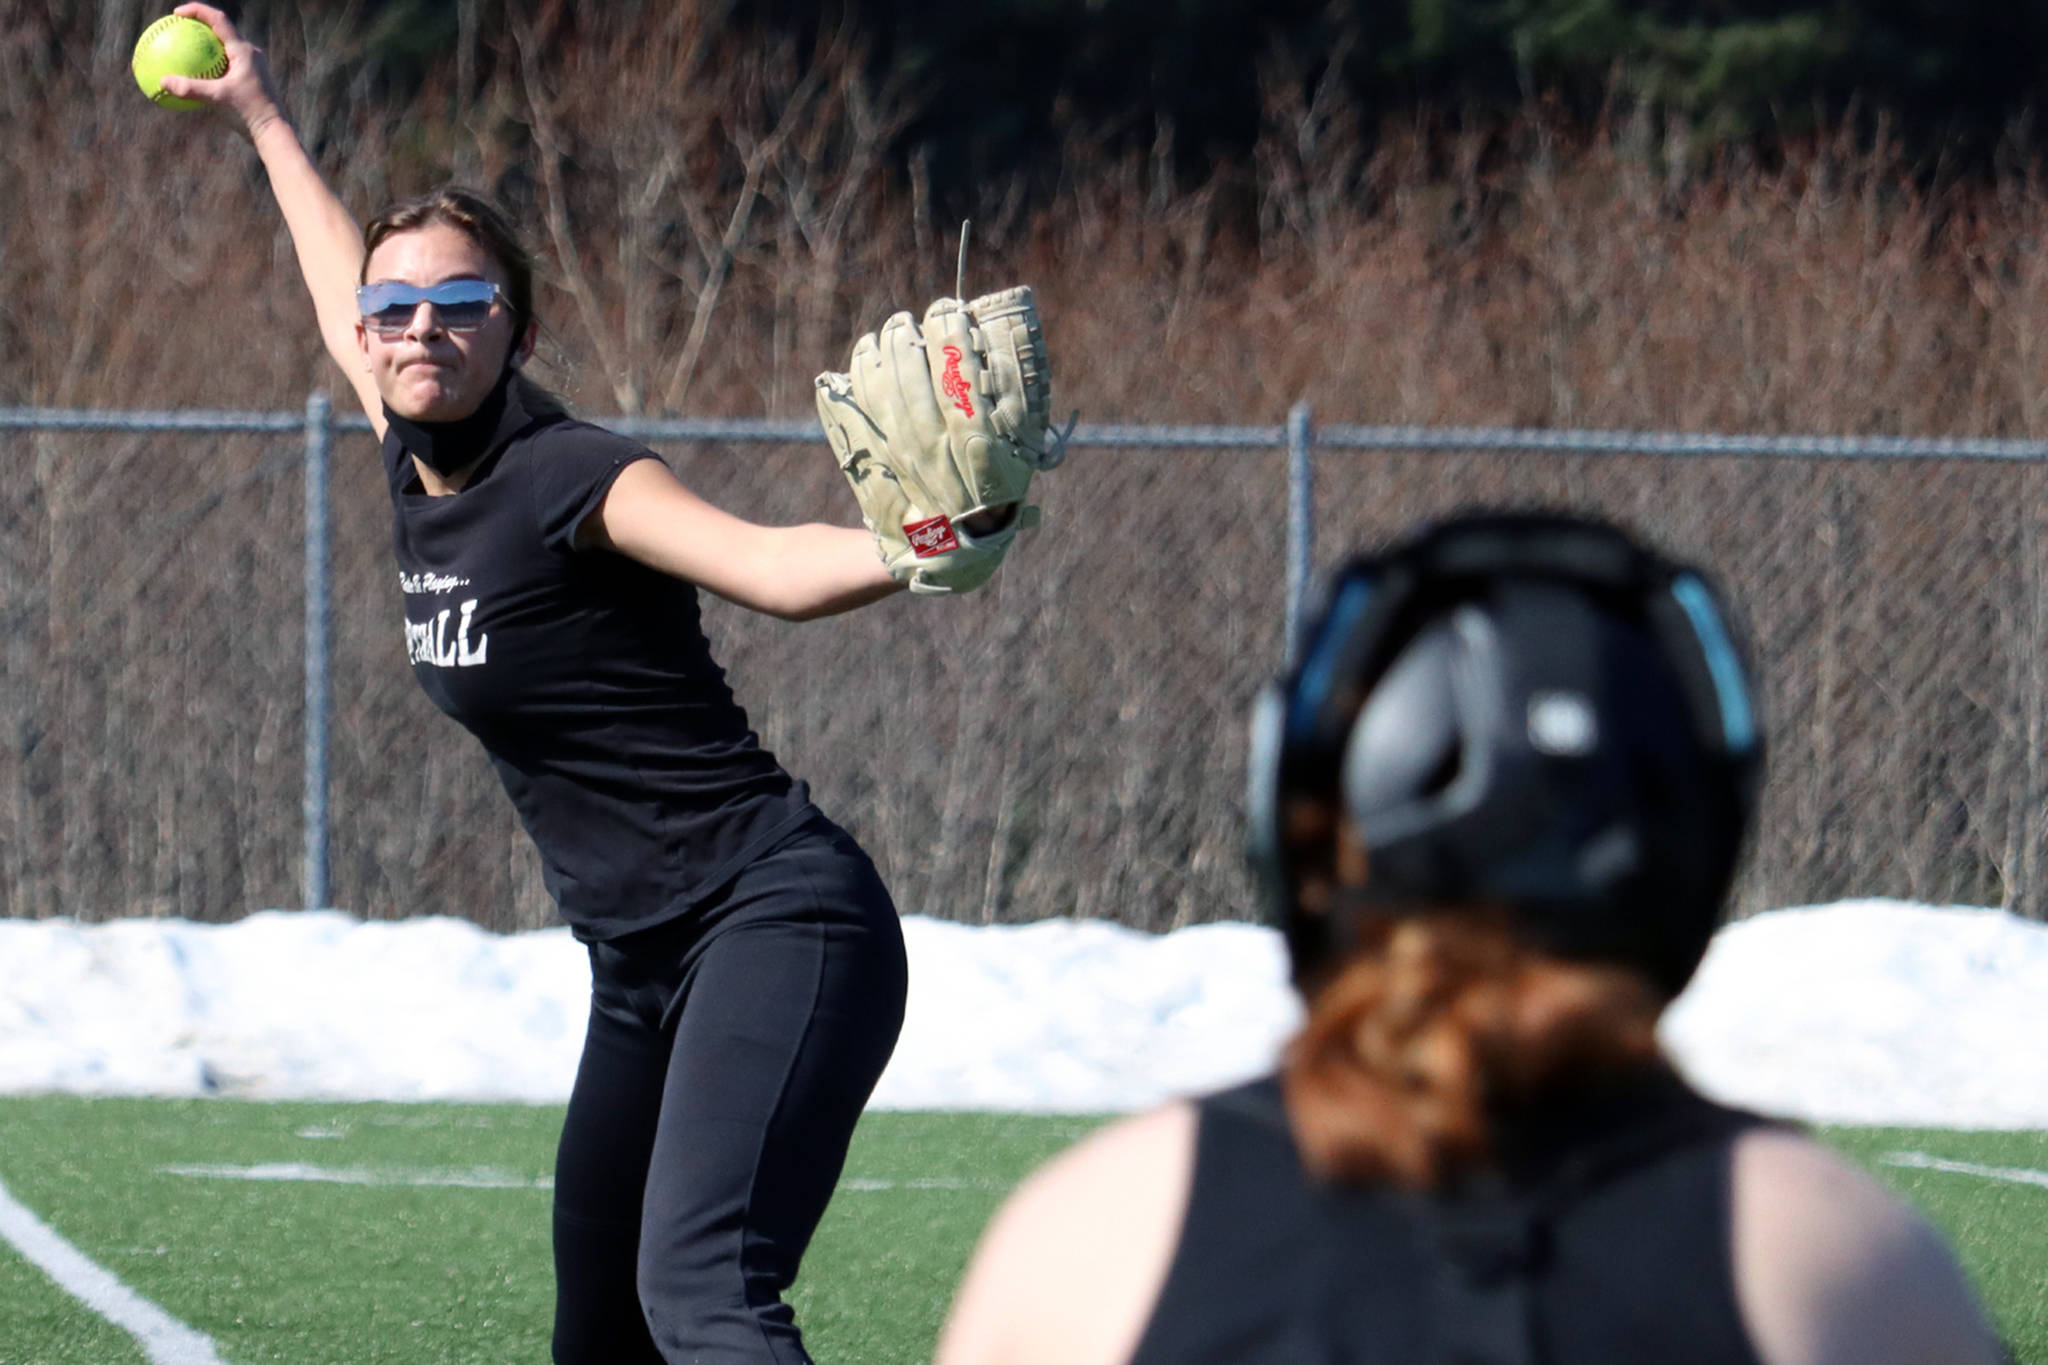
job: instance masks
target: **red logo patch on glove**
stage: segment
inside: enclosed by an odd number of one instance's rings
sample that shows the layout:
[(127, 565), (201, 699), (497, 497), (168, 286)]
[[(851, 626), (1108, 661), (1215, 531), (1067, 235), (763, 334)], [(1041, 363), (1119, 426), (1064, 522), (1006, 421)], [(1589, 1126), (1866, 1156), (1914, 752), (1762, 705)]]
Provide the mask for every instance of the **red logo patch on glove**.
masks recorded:
[(904, 525), (903, 530), (916, 558), (933, 557), (959, 548), (959, 543), (950, 519), (943, 515)]

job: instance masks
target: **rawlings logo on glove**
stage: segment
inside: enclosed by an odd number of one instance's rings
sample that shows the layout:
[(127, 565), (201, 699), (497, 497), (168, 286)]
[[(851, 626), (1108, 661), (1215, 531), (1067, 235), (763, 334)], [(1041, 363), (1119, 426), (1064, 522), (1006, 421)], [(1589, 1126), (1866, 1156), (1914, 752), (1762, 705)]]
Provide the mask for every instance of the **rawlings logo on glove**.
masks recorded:
[(943, 348), (946, 360), (941, 379), (941, 388), (945, 395), (953, 400), (953, 405), (970, 418), (976, 415), (971, 400), (969, 386), (961, 374), (960, 366), (963, 356), (959, 347), (948, 344)]
[(1037, 524), (1039, 509), (1025, 502), (1033, 475), (1062, 461), (1066, 441), (1050, 429), (1050, 377), (1043, 334), (1029, 287), (1021, 286), (963, 302), (941, 297), (928, 307), (921, 324), (902, 311), (855, 343), (848, 373), (826, 372), (816, 379), (816, 402), (827, 438), (891, 575), (917, 593), (969, 592), (992, 576), (1019, 530)]

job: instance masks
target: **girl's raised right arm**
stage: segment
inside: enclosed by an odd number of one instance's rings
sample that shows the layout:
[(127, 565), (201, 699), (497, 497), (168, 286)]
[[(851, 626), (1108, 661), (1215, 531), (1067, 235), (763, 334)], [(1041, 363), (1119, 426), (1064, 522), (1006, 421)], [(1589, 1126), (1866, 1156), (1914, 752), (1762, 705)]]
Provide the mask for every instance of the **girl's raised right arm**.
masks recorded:
[(201, 2), (177, 5), (175, 13), (205, 22), (221, 40), (228, 56), (228, 72), (214, 80), (169, 76), (161, 82), (166, 93), (205, 101), (239, 123), (256, 147), (287, 225), (327, 351), (347, 377), (381, 440), (385, 427), (381, 400), (362, 356), (354, 291), (360, 278), (363, 255), (361, 228), (315, 167), (285, 115), (263, 52), (242, 38), (221, 11)]

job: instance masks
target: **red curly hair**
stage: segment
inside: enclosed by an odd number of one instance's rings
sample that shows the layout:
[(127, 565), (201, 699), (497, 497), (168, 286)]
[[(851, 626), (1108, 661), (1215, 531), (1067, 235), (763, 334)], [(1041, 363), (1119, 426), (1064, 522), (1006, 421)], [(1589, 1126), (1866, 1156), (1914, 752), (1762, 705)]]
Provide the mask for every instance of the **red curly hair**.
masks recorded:
[(1505, 916), (1476, 913), (1432, 913), (1364, 919), (1359, 942), (1329, 977), (1310, 990), (1308, 1021), (1284, 1052), (1281, 1079), (1291, 1125), (1308, 1168), (1327, 1179), (1435, 1189), (1490, 1161), (1503, 1126), (1533, 1103), (1589, 1085), (1665, 1066), (1654, 1032), (1665, 1001), (1641, 974), (1622, 967), (1568, 962), (1534, 949), (1516, 937)]

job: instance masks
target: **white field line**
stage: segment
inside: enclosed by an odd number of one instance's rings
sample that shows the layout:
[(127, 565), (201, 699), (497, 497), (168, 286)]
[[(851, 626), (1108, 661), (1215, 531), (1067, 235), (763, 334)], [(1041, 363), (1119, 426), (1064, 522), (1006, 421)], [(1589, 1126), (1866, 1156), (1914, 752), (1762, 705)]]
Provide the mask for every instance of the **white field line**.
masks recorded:
[(167, 1165), (156, 1168), (159, 1173), (195, 1178), (272, 1182), (304, 1182), (367, 1186), (409, 1186), (493, 1189), (553, 1189), (552, 1177), (529, 1178), (486, 1167), (463, 1170), (423, 1170), (347, 1168), (327, 1168), (301, 1163), (269, 1163), (250, 1166), (198, 1164)]
[[(462, 1170), (422, 1170), (350, 1168), (328, 1168), (302, 1163), (269, 1163), (247, 1166), (204, 1164), (179, 1164), (156, 1167), (158, 1173), (194, 1178), (271, 1182), (307, 1182), (379, 1187), (400, 1186), (552, 1190), (552, 1177), (527, 1178), (485, 1167)], [(999, 1182), (980, 1178), (934, 1177), (899, 1180), (852, 1178), (841, 1181), (840, 1190), (858, 1193), (910, 1190), (995, 1190), (1006, 1188)]]
[(18, 1201), (0, 1183), (0, 1236), (71, 1296), (134, 1338), (152, 1365), (224, 1365), (211, 1338), (188, 1327), (130, 1289), (114, 1275), (85, 1256)]
[(2025, 1168), (1990, 1166), (1936, 1157), (1928, 1153), (1913, 1151), (1897, 1151), (1879, 1157), (1880, 1164), (1971, 1175), (1994, 1180), (2048, 1187), (2048, 1171)]

